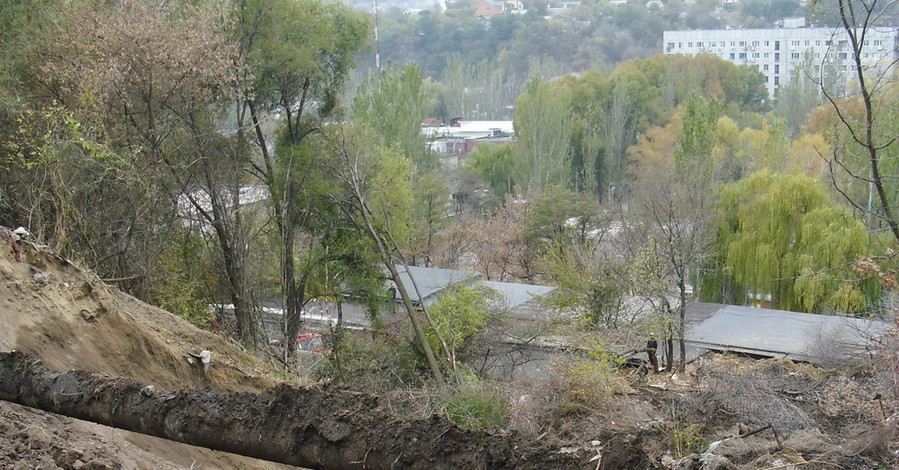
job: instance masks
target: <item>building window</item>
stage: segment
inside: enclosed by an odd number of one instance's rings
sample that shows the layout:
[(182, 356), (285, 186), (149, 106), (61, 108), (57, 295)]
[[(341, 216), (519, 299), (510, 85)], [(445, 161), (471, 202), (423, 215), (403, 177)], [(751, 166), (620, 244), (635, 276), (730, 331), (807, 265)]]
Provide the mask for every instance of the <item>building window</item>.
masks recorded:
[(740, 54), (739, 52), (739, 59), (745, 61), (747, 57), (747, 54), (745, 52), (741, 52)]
[(811, 46), (810, 45), (810, 41), (808, 40), (806, 40), (804, 44), (807, 47)]
[(719, 47), (723, 47), (722, 48), (726, 46), (726, 42), (724, 41), (720, 41), (719, 43)]
[(752, 41), (751, 45), (754, 47), (758, 47), (759, 45), (759, 41)]
[(775, 41), (774, 44), (774, 49), (775, 51), (779, 51), (780, 49), (780, 41)]
[(766, 72), (769, 70), (769, 66), (768, 64), (764, 64), (763, 67), (763, 71), (767, 71)]
[(770, 55), (769, 53), (763, 53), (763, 57), (764, 59), (768, 59)]
[(688, 48), (692, 48), (693, 46), (693, 42), (688, 42)]
[(839, 55), (839, 59), (844, 60), (845, 60), (849, 57), (848, 56), (846, 52), (840, 52)]
[(670, 50), (674, 48), (674, 42), (668, 42), (667, 45), (667, 49)]
[(739, 47), (744, 47), (746, 46), (746, 42), (744, 41), (739, 41)]
[(791, 46), (796, 47), (800, 46), (800, 41), (796, 40), (792, 41), (791, 42)]
[(758, 59), (760, 55), (759, 53), (752, 53), (751, 57), (754, 59)]
[(767, 76), (765, 76), (765, 83), (768, 83), (769, 81), (769, 77)]
[(791, 58), (797, 60), (800, 58), (800, 54), (798, 53), (791, 53)]
[(678, 46), (677, 44), (678, 49), (682, 49), (683, 47), (683, 42), (678, 42)]
[(780, 55), (779, 53), (775, 53), (774, 56), (774, 61), (779, 62), (780, 60)]
[(697, 42), (696, 45), (698, 48), (702, 48), (703, 47), (703, 43), (701, 42)]
[(825, 46), (830, 47), (832, 45), (832, 41), (830, 40), (826, 40), (825, 42)]
[(780, 69), (778, 64), (775, 64), (774, 67), (774, 72), (775, 74), (779, 74)]
[(821, 42), (820, 40), (816, 40), (815, 42), (815, 46), (821, 46)]
[(817, 53), (815, 53), (815, 58), (818, 59), (820, 59), (820, 53), (815, 52)]
[(735, 41), (731, 41), (730, 44), (731, 47), (735, 47), (736, 46), (736, 42)]
[(730, 53), (729, 55), (729, 59), (731, 60), (735, 60), (735, 53)]
[(764, 41), (764, 45), (765, 47), (769, 47), (770, 43), (769, 41)]
[(775, 76), (774, 79), (774, 86), (779, 86), (779, 77)]

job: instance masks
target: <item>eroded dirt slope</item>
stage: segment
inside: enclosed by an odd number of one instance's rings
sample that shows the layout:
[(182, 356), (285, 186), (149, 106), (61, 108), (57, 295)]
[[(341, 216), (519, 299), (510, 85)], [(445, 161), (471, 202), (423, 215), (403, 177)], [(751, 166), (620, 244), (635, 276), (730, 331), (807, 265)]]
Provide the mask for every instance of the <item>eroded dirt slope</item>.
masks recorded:
[[(127, 377), (165, 389), (210, 386), (232, 391), (253, 391), (273, 385), (272, 381), (265, 379), (258, 363), (236, 345), (217, 335), (195, 328), (187, 322), (165, 311), (148, 305), (104, 284), (91, 273), (79, 269), (67, 260), (27, 246), (22, 246), (22, 262), (16, 262), (4, 240), (0, 266), (0, 350), (19, 350), (37, 356), (49, 367), (62, 370), (79, 369)], [(198, 353), (202, 348), (212, 351), (214, 365), (205, 376), (196, 368), (190, 366), (186, 360), (189, 353)]]
[[(54, 254), (27, 244), (20, 244), (22, 260), (17, 262), (7, 239), (1, 239), (0, 248), (0, 351), (19, 350), (39, 357), (46, 366), (61, 370), (79, 369), (132, 379), (155, 386), (158, 390), (209, 387), (238, 392), (257, 392), (274, 385), (274, 381), (265, 377), (264, 367), (235, 344), (217, 335), (196, 328), (174, 315), (146, 304), (103, 283), (93, 274)], [(0, 468), (128, 469), (205, 468), (279, 469), (291, 467), (180, 444), (58, 416), (0, 401)], [(187, 355), (203, 349), (212, 351), (212, 365), (207, 374), (187, 363)]]

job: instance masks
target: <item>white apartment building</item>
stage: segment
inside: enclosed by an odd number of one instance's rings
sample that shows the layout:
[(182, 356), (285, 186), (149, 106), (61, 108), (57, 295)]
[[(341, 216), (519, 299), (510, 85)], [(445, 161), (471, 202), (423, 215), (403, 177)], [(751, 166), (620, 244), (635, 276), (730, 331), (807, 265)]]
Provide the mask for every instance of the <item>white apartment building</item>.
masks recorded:
[[(789, 83), (796, 76), (809, 76), (832, 84), (835, 93), (845, 94), (846, 86), (851, 84), (855, 76), (852, 51), (844, 30), (837, 28), (805, 27), (805, 18), (787, 18), (782, 23), (783, 27), (766, 29), (745, 29), (665, 31), (663, 37), (664, 53), (692, 55), (707, 53), (739, 65), (755, 66), (764, 74), (769, 96), (774, 98), (779, 87)], [(872, 73), (882, 74), (894, 67), (899, 55), (897, 51), (899, 27), (892, 26), (868, 29), (862, 51), (862, 66)]]

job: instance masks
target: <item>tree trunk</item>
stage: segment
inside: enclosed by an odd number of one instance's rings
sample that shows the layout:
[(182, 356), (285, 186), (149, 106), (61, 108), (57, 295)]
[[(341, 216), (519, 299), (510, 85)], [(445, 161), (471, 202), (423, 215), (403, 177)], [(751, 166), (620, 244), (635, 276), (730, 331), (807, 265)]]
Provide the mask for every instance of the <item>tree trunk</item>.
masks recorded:
[[(386, 259), (385, 266), (388, 270), (397, 288), (412, 325), (416, 337), (425, 355), (433, 376), (438, 385), (442, 390), (445, 386), (445, 380), (428, 341), (416, 315), (416, 310), (412, 303), (411, 298), (395, 266), (391, 261), (389, 256), (381, 247), (383, 244), (379, 241), (379, 248), (382, 252), (382, 257)], [(372, 236), (377, 236), (374, 232), (372, 228)]]
[(577, 454), (563, 454), (551, 449), (536, 447), (532, 442), (510, 434), (499, 435), (481, 431), (467, 431), (437, 416), (421, 420), (402, 420), (389, 414), (388, 409), (375, 397), (327, 387), (301, 389), (283, 385), (258, 395), (250, 393), (222, 393), (209, 389), (155, 393), (137, 382), (103, 377), (82, 371), (56, 372), (42, 366), (38, 360), (19, 352), (0, 353), (0, 399), (110, 426), (208, 448), (314, 469), (428, 469), (574, 469), (580, 467)]
[(678, 283), (679, 288), (680, 304), (678, 308), (678, 321), (677, 325), (679, 342), (680, 360), (678, 367), (678, 372), (684, 372), (687, 361), (685, 343), (685, 327), (686, 297), (686, 287), (682, 276)]
[[(242, 219), (240, 215), (240, 180), (234, 177), (239, 172), (232, 168), (225, 174), (221, 174), (215, 162), (219, 155), (210, 150), (204, 137), (204, 131), (194, 114), (189, 114), (188, 119), (189, 128), (193, 134), (193, 140), (202, 158), (202, 178), (208, 198), (209, 209), (207, 211), (196, 198), (189, 196), (192, 205), (213, 228), (222, 254), (223, 267), (227, 282), (226, 288), (233, 304), (238, 333), (241, 343), (250, 350), (255, 350), (259, 336), (254, 308), (248, 296), (247, 257), (244, 241)], [(177, 173), (177, 167), (169, 163), (170, 170)]]
[[(285, 325), (285, 340), (288, 345), (288, 351), (291, 356), (295, 353), (294, 343), (299, 333), (302, 320), (303, 306), (305, 291), (305, 281), (297, 282), (294, 260), (294, 249), (295, 231), (292, 226), (287, 226), (281, 230), (282, 256), (282, 284), (284, 291)], [(284, 224), (285, 220), (281, 220), (278, 224)]]
[(219, 240), (224, 259), (225, 271), (228, 282), (228, 289), (234, 309), (238, 332), (241, 343), (250, 350), (254, 351), (256, 347), (259, 333), (257, 327), (255, 313), (251, 303), (246, 296), (246, 284), (245, 263), (237, 252), (239, 248), (234, 246), (233, 242), (220, 234)]
[(673, 338), (669, 330), (666, 340), (666, 371), (671, 372), (674, 366), (674, 345)]

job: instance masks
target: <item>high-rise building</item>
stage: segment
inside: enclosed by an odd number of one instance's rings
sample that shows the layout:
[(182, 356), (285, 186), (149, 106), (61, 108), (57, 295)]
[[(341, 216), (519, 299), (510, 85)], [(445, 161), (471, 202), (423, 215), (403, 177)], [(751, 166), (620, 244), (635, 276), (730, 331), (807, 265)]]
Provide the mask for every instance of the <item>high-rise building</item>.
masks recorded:
[[(776, 97), (778, 88), (789, 83), (795, 77), (823, 80), (833, 92), (842, 95), (855, 79), (854, 59), (848, 36), (843, 29), (828, 27), (805, 27), (805, 18), (785, 18), (777, 28), (673, 31), (665, 31), (663, 35), (664, 54), (697, 55), (703, 53), (711, 54), (736, 64), (757, 67), (765, 77), (766, 86), (770, 97)], [(884, 74), (894, 67), (899, 56), (899, 26), (869, 28), (866, 33), (860, 59), (863, 67), (871, 73)]]

